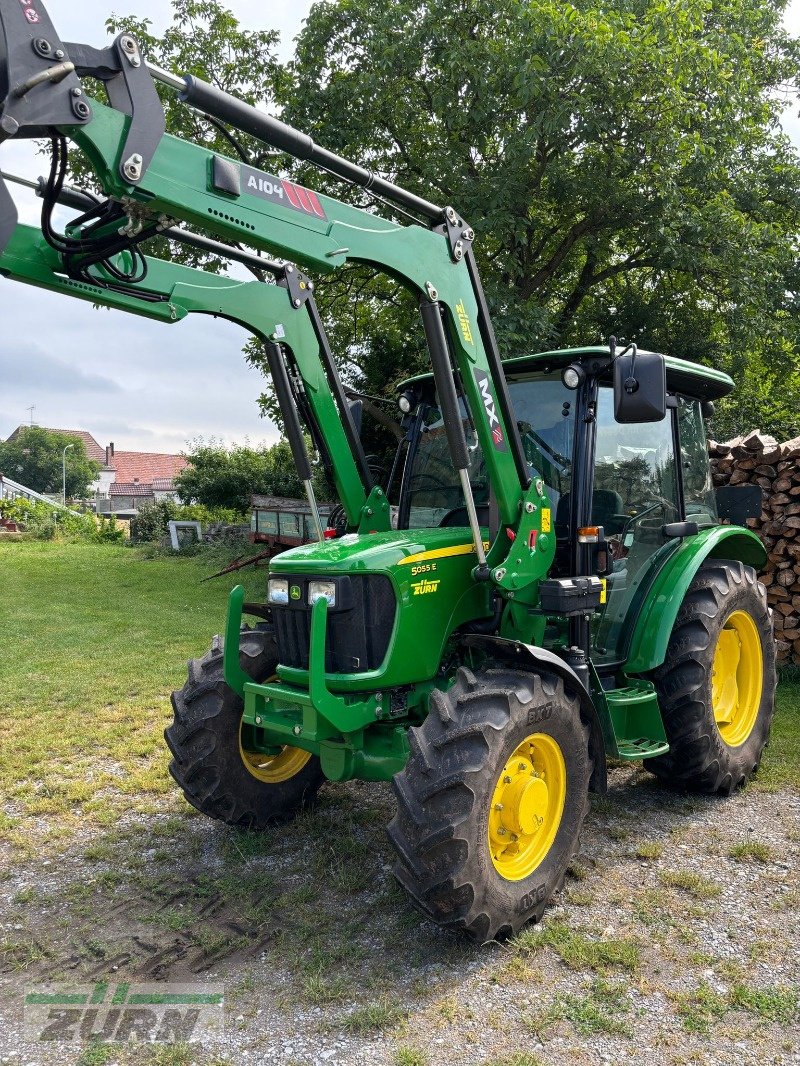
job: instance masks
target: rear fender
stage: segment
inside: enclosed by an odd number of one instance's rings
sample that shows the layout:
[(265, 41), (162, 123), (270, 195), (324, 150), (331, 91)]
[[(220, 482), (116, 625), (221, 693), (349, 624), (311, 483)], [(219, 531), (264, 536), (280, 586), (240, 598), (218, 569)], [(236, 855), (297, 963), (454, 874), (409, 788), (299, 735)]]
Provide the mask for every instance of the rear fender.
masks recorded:
[(591, 696), (574, 670), (559, 656), (543, 648), (496, 636), (479, 634), (469, 634), (462, 638), (461, 645), (483, 650), (517, 669), (532, 672), (545, 671), (556, 675), (562, 679), (567, 690), (577, 695), (590, 724), (590, 751), (593, 761), (593, 768), (589, 786), (591, 791), (602, 794), (607, 791), (607, 772), (605, 746), (600, 719)]
[(627, 675), (645, 673), (658, 667), (665, 661), (669, 639), (681, 605), (692, 581), (703, 563), (710, 558), (734, 559), (760, 569), (766, 561), (766, 550), (756, 535), (743, 527), (729, 526), (717, 526), (702, 531), (695, 536), (684, 538), (678, 550), (671, 556), (657, 576), (644, 601), (634, 624), (629, 653), (624, 669)]

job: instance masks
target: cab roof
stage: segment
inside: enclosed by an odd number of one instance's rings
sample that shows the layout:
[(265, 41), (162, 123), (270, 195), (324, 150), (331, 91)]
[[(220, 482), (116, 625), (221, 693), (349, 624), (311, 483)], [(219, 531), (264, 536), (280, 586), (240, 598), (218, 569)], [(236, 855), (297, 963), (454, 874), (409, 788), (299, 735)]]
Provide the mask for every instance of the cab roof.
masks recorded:
[[(701, 400), (716, 400), (730, 393), (734, 387), (734, 381), (725, 373), (703, 365), (665, 355), (667, 387), (669, 391)], [(575, 361), (590, 362), (594, 359), (599, 361), (609, 359), (609, 350), (607, 346), (596, 345), (530, 354), (502, 361), (506, 376), (521, 377), (528, 373), (548, 368), (559, 369)], [(432, 380), (432, 374), (428, 373), (404, 380), (398, 387), (399, 392), (413, 384)]]

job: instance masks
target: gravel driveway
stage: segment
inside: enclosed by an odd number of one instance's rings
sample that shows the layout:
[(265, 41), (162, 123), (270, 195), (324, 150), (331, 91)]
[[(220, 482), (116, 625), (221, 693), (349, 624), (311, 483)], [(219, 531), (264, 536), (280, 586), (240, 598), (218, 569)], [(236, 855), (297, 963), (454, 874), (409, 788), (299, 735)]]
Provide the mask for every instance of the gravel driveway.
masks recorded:
[[(763, 792), (756, 787), (726, 799), (689, 796), (665, 790), (640, 768), (612, 769), (608, 796), (595, 799), (578, 856), (562, 893), (539, 927), (527, 928), (515, 942), (478, 949), (437, 929), (414, 912), (391, 879), (385, 826), (391, 814), (390, 788), (356, 783), (326, 787), (319, 807), (292, 825), (257, 835), (229, 830), (195, 815), (173, 796), (156, 817), (134, 816), (74, 843), (65, 855), (35, 853), (0, 872), (0, 1062), (44, 1066), (236, 1064), (494, 1064), (528, 1066), (538, 1063), (799, 1063), (800, 917), (800, 797), (795, 791)], [(192, 1046), (100, 1047), (25, 1042), (20, 1024), (24, 989), (51, 981), (185, 981), (225, 987), (226, 1029)]]

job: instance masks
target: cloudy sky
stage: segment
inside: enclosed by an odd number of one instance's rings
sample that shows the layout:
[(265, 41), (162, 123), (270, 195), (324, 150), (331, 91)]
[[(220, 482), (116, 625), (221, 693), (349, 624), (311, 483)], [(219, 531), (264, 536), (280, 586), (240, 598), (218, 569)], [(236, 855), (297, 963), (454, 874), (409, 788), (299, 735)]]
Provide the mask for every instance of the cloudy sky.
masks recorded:
[[(88, 429), (102, 446), (113, 440), (118, 449), (179, 452), (197, 435), (241, 443), (247, 437), (253, 443), (278, 439), (274, 425), (260, 417), (255, 399), (263, 388), (263, 376), (246, 366), (240, 350), (246, 335), (238, 326), (204, 316), (191, 316), (174, 327), (92, 307), (88, 304), (0, 278), (0, 439), (4, 439), (17, 425), (29, 421), (28, 407), (35, 403), (34, 422), (48, 427)], [(104, 45), (106, 18), (113, 13), (134, 13), (151, 19), (155, 28), (169, 24), (170, 0), (47, 0), (46, 5), (61, 39)], [(312, 0), (227, 0), (227, 5), (248, 28), (275, 28), (281, 35), (281, 55), (287, 58)], [(0, 168), (35, 179), (47, 170), (47, 160), (36, 156), (29, 142), (8, 142), (0, 146)], [(22, 221), (37, 225), (42, 201), (12, 185)]]
[[(263, 385), (261, 375), (247, 367), (241, 354), (242, 331), (231, 324), (196, 315), (173, 327), (95, 308), (90, 305), (0, 279), (0, 440), (29, 418), (28, 408), (34, 404), (33, 421), (44, 426), (88, 429), (102, 446), (113, 440), (121, 450), (181, 451), (197, 435), (233, 442), (276, 440), (275, 426), (260, 418), (255, 400)], [(170, 0), (49, 0), (46, 5), (62, 39), (103, 45), (105, 18), (112, 13), (135, 13), (151, 19), (156, 29), (168, 25)], [(227, 5), (247, 28), (275, 28), (281, 35), (280, 55), (287, 58), (312, 0), (228, 0)], [(28, 142), (2, 144), (0, 162), (2, 168), (34, 179), (46, 169), (46, 160), (35, 156)], [(41, 201), (12, 187), (22, 221), (37, 224)], [(800, 124), (796, 102), (787, 107), (785, 128), (800, 147)], [(793, 0), (786, 20), (793, 33), (800, 35), (800, 0)]]

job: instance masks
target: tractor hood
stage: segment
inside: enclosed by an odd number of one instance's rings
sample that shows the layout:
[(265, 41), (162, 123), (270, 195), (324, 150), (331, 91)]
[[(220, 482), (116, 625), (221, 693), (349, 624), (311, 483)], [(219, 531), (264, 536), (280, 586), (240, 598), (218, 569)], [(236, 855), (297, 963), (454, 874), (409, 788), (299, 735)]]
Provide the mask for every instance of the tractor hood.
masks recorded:
[(367, 534), (350, 533), (334, 540), (306, 544), (280, 553), (270, 564), (270, 574), (303, 573), (366, 572), (387, 571), (397, 566), (410, 568), (462, 556), (470, 556), (477, 562), (468, 527), (463, 527), (395, 531)]

